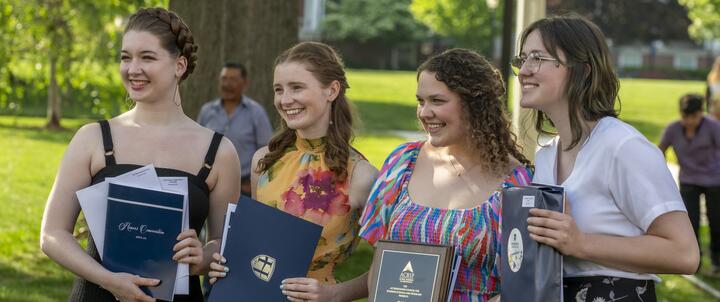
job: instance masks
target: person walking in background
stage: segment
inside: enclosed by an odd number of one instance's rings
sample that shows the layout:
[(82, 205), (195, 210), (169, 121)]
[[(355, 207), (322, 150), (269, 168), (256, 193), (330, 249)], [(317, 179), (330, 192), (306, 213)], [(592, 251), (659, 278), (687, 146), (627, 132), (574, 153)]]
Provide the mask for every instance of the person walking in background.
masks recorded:
[(711, 69), (707, 77), (707, 81), (706, 82), (707, 86), (705, 98), (706, 98), (708, 112), (712, 114), (716, 119), (720, 120), (720, 55), (715, 60)]
[(679, 165), (679, 176), (680, 192), (688, 212), (698, 243), (700, 242), (699, 230), (700, 220), (700, 196), (705, 195), (706, 213), (710, 228), (710, 256), (712, 267), (712, 274), (720, 273), (720, 122), (705, 116), (702, 108), (705, 101), (700, 94), (687, 94), (680, 98), (679, 105), (681, 119), (670, 124), (664, 130), (659, 146), (660, 150), (665, 153), (668, 147), (672, 147), (676, 155)]
[(616, 103), (618, 99), (619, 81), (612, 67), (612, 61), (605, 37), (597, 26), (581, 16), (571, 14), (540, 19), (522, 31), (519, 55), (512, 59), (513, 72), (518, 76), (522, 94), (520, 106), (535, 110), (537, 132), (556, 135), (536, 152), (534, 183), (564, 186), (567, 197), (565, 213), (531, 208), (527, 226), (531, 239), (553, 247), (564, 255), (564, 301), (614, 301), (621, 298), (623, 302), (637, 301), (656, 302), (655, 281), (661, 281), (654, 273), (691, 274), (696, 271), (699, 260), (699, 252), (689, 219), (677, 187), (660, 151), (633, 127), (617, 119)]
[(247, 70), (242, 64), (235, 62), (228, 62), (223, 65), (219, 78), (219, 89), (220, 97), (203, 105), (197, 118), (197, 122), (201, 125), (222, 134), (232, 142), (240, 158), (242, 169), (241, 174), (242, 180), (241, 193), (250, 197), (250, 174), (251, 160), (254, 153), (261, 148), (267, 145), (273, 130), (265, 110), (258, 102), (243, 94), (250, 83)]

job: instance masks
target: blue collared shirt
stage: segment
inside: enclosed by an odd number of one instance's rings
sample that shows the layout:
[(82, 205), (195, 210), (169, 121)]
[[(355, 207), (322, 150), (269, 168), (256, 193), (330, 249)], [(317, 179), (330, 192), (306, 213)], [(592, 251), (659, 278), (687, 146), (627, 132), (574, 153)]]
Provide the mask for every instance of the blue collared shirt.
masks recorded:
[(223, 107), (221, 99), (215, 99), (203, 105), (197, 119), (199, 124), (222, 134), (228, 138), (233, 144), (237, 151), (242, 167), (241, 176), (246, 177), (250, 175), (251, 161), (254, 154), (257, 150), (267, 145), (273, 130), (266, 112), (264, 108), (256, 101), (244, 95), (241, 104), (235, 109), (231, 115), (227, 114)]

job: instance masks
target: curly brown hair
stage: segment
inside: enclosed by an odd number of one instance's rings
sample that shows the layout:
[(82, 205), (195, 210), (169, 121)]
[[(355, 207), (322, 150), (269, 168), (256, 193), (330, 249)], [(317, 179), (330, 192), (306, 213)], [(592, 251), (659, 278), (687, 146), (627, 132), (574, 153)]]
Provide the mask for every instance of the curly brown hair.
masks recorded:
[(187, 63), (187, 67), (185, 72), (182, 76), (179, 81), (186, 79), (193, 71), (197, 63), (197, 52), (198, 46), (195, 42), (191, 31), (184, 21), (175, 13), (162, 8), (157, 7), (155, 8), (142, 8), (130, 16), (129, 21), (124, 33), (131, 31), (142, 31), (151, 33), (159, 39), (163, 48), (173, 55), (186, 57)]
[(511, 126), (505, 106), (504, 98), (505, 92), (504, 83), (499, 71), (495, 68), (482, 56), (472, 50), (464, 49), (450, 49), (438, 55), (431, 57), (418, 68), (417, 74), (418, 78), (423, 71), (435, 73), (435, 79), (442, 82), (452, 91), (459, 95), (464, 109), (464, 118), (467, 122), (468, 135), (467, 140), (470, 146), (477, 151), (481, 165), (489, 171), (498, 175), (504, 174), (510, 162), (512, 156), (526, 166), (530, 166), (530, 161), (522, 154), (520, 145), (516, 142), (516, 136), (511, 130)]
[[(330, 119), (331, 123), (328, 128), (327, 141), (324, 160), (333, 174), (333, 182), (340, 182), (345, 181), (348, 175), (347, 171), (351, 149), (351, 142), (353, 138), (353, 114), (345, 93), (349, 86), (346, 78), (342, 60), (333, 48), (323, 43), (315, 42), (302, 42), (285, 51), (276, 58), (275, 66), (285, 63), (292, 62), (301, 63), (323, 86), (328, 87), (334, 80), (339, 83), (340, 88), (337, 98), (332, 102)], [(266, 171), (287, 152), (288, 148), (294, 146), (297, 136), (295, 130), (288, 127), (285, 121), (281, 120), (280, 130), (270, 140), (268, 144), (269, 152), (258, 162), (257, 171), (261, 173)]]

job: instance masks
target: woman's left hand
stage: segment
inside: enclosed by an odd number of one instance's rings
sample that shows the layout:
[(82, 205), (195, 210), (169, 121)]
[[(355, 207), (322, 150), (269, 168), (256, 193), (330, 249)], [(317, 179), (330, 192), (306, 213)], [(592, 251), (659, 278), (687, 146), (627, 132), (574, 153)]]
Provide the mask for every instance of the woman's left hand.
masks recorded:
[(330, 302), (334, 301), (336, 295), (334, 292), (332, 285), (321, 284), (318, 280), (311, 278), (289, 278), (282, 281), (281, 289), (283, 294), (286, 295), (289, 301), (298, 302), (311, 301)]
[(570, 214), (569, 202), (566, 199), (566, 203), (565, 213), (554, 211), (534, 208), (529, 211), (531, 217), (527, 219), (528, 225), (528, 230), (532, 239), (540, 243), (548, 245), (557, 249), (561, 254), (583, 259), (583, 252), (582, 248), (586, 235), (579, 230), (573, 218)]
[(200, 266), (203, 259), (203, 247), (194, 229), (190, 229), (180, 233), (177, 237), (178, 243), (173, 247), (174, 255), (172, 259), (180, 263), (186, 263), (190, 265), (190, 271), (191, 275), (198, 275), (201, 270)]

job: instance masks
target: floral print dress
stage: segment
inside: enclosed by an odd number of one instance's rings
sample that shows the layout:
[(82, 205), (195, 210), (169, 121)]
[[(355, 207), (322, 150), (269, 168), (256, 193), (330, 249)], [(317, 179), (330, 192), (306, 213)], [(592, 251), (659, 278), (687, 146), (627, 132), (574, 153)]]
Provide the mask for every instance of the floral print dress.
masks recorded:
[[(307, 277), (314, 278), (323, 283), (337, 283), (332, 273), (335, 265), (345, 260), (351, 253), (358, 241), (358, 221), (361, 209), (352, 209), (349, 203), (349, 190), (350, 176), (341, 182), (333, 183), (333, 173), (326, 164), (324, 157), (326, 139), (304, 139), (298, 138), (294, 146), (288, 149), (284, 156), (259, 177), (256, 192), (256, 200), (306, 220), (323, 226), (323, 230), (311, 263)], [(353, 149), (348, 162), (348, 175), (352, 175), (353, 168), (358, 161), (366, 159)]]

